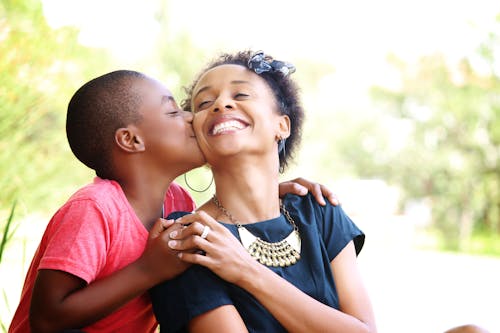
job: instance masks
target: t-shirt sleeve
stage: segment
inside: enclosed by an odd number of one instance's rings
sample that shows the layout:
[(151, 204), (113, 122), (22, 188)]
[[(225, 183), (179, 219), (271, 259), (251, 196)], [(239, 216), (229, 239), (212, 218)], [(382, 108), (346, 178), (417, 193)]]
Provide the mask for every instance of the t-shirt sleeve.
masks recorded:
[(209, 270), (202, 266), (194, 265), (178, 277), (154, 287), (150, 290), (151, 301), (152, 301), (154, 313), (159, 323), (161, 332), (184, 332), (189, 322), (197, 316), (224, 305), (233, 304), (230, 298), (226, 287), (226, 283)]
[(364, 244), (365, 236), (364, 234), (349, 217), (344, 211), (341, 206), (334, 206), (328, 203), (327, 205), (321, 208), (323, 211), (323, 223), (319, 225), (330, 261), (334, 259), (351, 240), (354, 241), (356, 255), (359, 254)]
[(110, 243), (108, 226), (104, 215), (95, 202), (91, 200), (76, 200), (65, 205), (55, 214), (51, 223), (53, 230), (51, 234), (51, 238), (40, 262), (39, 269), (47, 269), (60, 270), (76, 276), (84, 280), (88, 283), (94, 280), (99, 272), (106, 263), (107, 253), (107, 249)]
[(195, 211), (196, 205), (193, 199), (189, 193), (182, 187), (176, 183), (172, 182), (168, 189), (166, 193), (164, 204), (165, 211), (165, 215), (167, 215), (174, 211), (183, 211), (190, 212)]

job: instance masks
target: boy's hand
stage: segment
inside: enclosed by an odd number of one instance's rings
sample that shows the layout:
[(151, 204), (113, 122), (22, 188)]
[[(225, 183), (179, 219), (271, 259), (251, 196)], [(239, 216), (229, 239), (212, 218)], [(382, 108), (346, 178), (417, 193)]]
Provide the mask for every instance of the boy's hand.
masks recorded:
[(173, 220), (167, 220), (159, 218), (149, 232), (149, 238), (145, 249), (140, 259), (142, 267), (158, 282), (170, 279), (178, 275), (188, 268), (189, 264), (180, 260), (177, 255), (177, 252), (172, 250), (168, 245), (169, 238), (169, 234), (173, 231), (182, 227), (180, 224), (175, 224)]
[(318, 183), (312, 182), (301, 177), (288, 181), (283, 182), (279, 184), (279, 196), (282, 197), (288, 193), (304, 196), (310, 191), (320, 205), (326, 205), (324, 198), (325, 196), (331, 204), (336, 206), (340, 204), (338, 199), (336, 195), (329, 189), (324, 185)]

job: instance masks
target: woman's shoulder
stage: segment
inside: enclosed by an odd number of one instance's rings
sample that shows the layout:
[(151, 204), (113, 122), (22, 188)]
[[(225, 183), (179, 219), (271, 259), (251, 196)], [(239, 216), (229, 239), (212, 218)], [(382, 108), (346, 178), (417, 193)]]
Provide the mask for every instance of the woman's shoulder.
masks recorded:
[(283, 201), (283, 203), (292, 216), (296, 217), (304, 227), (316, 229), (325, 241), (326, 244), (342, 245), (336, 252), (338, 252), (349, 240), (354, 240), (357, 254), (359, 253), (364, 243), (364, 234), (344, 211), (341, 205), (334, 206), (326, 200), (326, 205), (320, 205), (312, 194), (308, 194), (304, 196), (292, 195), (287, 194)]
[(315, 198), (311, 193), (306, 193), (308, 194), (302, 196), (293, 194), (287, 194), (283, 199), (283, 204), (287, 210), (291, 210), (290, 209), (298, 211), (307, 212), (312, 212), (320, 214), (330, 213), (337, 214), (345, 215), (345, 213), (340, 205), (334, 206), (325, 198), (326, 205), (320, 205)]

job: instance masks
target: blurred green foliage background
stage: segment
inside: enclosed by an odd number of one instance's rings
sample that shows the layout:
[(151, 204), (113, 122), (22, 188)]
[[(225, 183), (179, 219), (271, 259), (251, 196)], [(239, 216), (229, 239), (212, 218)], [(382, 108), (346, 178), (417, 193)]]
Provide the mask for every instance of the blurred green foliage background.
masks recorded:
[[(458, 64), (451, 64), (440, 54), (426, 55), (416, 63), (407, 63), (393, 54), (387, 57), (399, 74), (399, 84), (396, 88), (372, 87), (370, 106), (353, 118), (350, 109), (330, 111), (328, 104), (314, 100), (322, 78), (335, 72), (333, 65), (307, 59), (294, 59), (299, 70), (296, 78), (302, 88), (306, 109), (315, 109), (308, 119), (302, 151), (297, 163), (300, 175), (324, 183), (333, 178), (380, 179), (399, 190), (400, 195), (396, 214), (403, 214), (411, 202), (423, 203), (431, 210), (431, 218), (425, 229), (427, 234), (435, 238), (439, 249), (500, 256), (500, 15), (497, 23), (470, 55), (465, 55)], [(12, 242), (22, 241), (24, 235), (15, 229), (27, 216), (38, 214), (44, 217), (43, 224), (74, 190), (92, 179), (93, 174), (73, 157), (66, 142), (65, 131), (65, 117), (66, 105), (74, 91), (89, 79), (118, 68), (116, 61), (107, 50), (82, 46), (78, 41), (78, 29), (68, 27), (53, 29), (47, 23), (39, 0), (1, 0), (0, 6), (0, 189), (0, 227), (4, 235), (1, 245), (4, 261)], [(136, 63), (129, 63), (128, 68), (146, 72), (155, 67), (155, 77), (166, 83), (180, 101), (183, 95), (182, 88), (213, 54), (196, 46), (187, 33), (174, 33), (169, 29), (168, 2), (158, 0), (156, 18), (161, 31), (151, 56)], [(202, 169), (189, 174), (194, 187), (202, 188), (209, 181), (208, 171)], [(208, 194), (193, 194), (199, 204), (206, 199)], [(17, 206), (11, 218), (15, 201)], [(16, 306), (10, 303), (8, 310)]]

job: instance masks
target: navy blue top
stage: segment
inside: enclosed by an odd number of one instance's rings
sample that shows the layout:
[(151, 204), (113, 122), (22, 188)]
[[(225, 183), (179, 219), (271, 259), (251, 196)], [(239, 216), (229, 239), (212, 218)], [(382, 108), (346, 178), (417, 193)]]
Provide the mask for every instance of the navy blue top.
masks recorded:
[[(319, 205), (313, 196), (309, 194), (305, 196), (287, 195), (284, 199), (283, 203), (298, 227), (301, 238), (301, 258), (296, 264), (286, 267), (269, 267), (269, 268), (307, 294), (319, 301), (334, 308), (340, 308), (331, 269), (330, 263), (350, 241), (354, 240), (357, 255), (363, 246), (365, 236), (344, 212), (340, 206), (333, 206), (329, 203), (325, 206)], [(190, 320), (199, 315), (221, 306), (232, 304), (236, 307), (250, 332), (286, 332), (282, 325), (249, 293), (237, 286), (223, 280), (203, 266), (194, 265), (179, 276), (154, 287), (150, 292), (154, 312), (162, 332), (187, 332), (186, 327)], [(270, 242), (274, 242), (284, 239), (294, 229), (282, 214), (275, 219), (243, 225), (254, 235)], [(238, 238), (239, 238), (236, 225), (222, 223)], [(169, 218), (178, 218), (180, 213), (172, 213)]]

